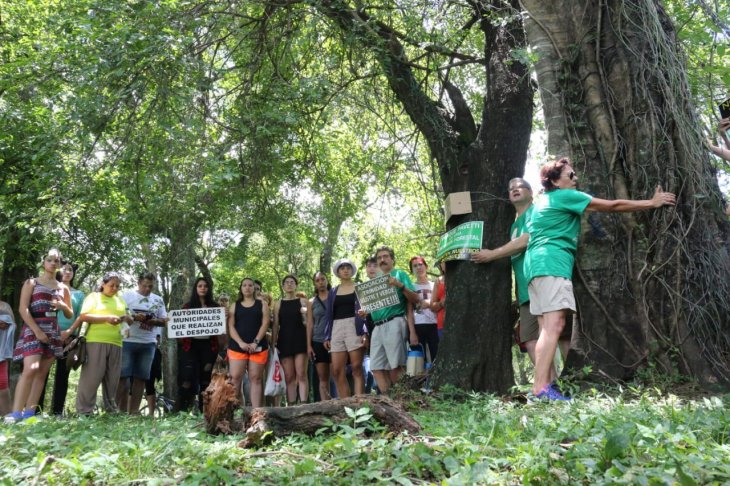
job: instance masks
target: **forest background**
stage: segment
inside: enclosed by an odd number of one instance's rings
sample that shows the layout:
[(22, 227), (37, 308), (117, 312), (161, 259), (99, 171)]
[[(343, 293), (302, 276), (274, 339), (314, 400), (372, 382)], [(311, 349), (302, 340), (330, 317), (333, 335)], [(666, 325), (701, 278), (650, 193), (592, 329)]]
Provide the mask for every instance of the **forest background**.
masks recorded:
[[(719, 179), (727, 195), (728, 163), (710, 157), (702, 146), (705, 137), (716, 138), (717, 104), (729, 96), (727, 1), (616, 2), (595, 2), (595, 11), (562, 5), (573, 23), (598, 26), (567, 42), (556, 62), (539, 42), (548, 38), (559, 53), (561, 40), (550, 26), (556, 12), (540, 12), (539, 2), (382, 1), (365, 5), (338, 1), (93, 1), (6, 1), (0, 4), (0, 295), (16, 307), (22, 281), (35, 273), (42, 254), (50, 246), (59, 246), (65, 257), (80, 264), (75, 285), (88, 291), (108, 269), (123, 272), (130, 288), (138, 271), (149, 270), (158, 275), (159, 291), (172, 309), (182, 306), (197, 274), (211, 278), (216, 292), (235, 295), (242, 276), (258, 277), (275, 297), (284, 274), (298, 274), (304, 290), (311, 294), (311, 274), (345, 255), (361, 265), (377, 244), (393, 245), (402, 268), (411, 255), (422, 254), (432, 263), (440, 234), (465, 218), (444, 221), (443, 202), (447, 193), (469, 190), (476, 210), (468, 218), (486, 220), (485, 246), (505, 243), (512, 214), (505, 189), (508, 178), (521, 175), (529, 158), (528, 179), (534, 182), (538, 164), (553, 155), (570, 153), (587, 175), (594, 152), (605, 162), (626, 161), (618, 176), (611, 165), (607, 195), (587, 176), (586, 185), (601, 196), (645, 198), (656, 181), (677, 181), (685, 169), (701, 182), (673, 187), (687, 204), (673, 231), (692, 241), (697, 219), (708, 223), (701, 244), (672, 254), (681, 270), (662, 276), (655, 263), (668, 255), (646, 243), (662, 222), (655, 220), (591, 220), (583, 232), (608, 232), (611, 252), (599, 238), (588, 239), (578, 298), (600, 304), (584, 311), (596, 329), (580, 329), (593, 345), (573, 366), (599, 362), (603, 373), (621, 379), (647, 364), (713, 384), (728, 383), (728, 290), (720, 248), (727, 245), (727, 219), (722, 220)], [(582, 71), (586, 46), (600, 55), (610, 54), (604, 22), (613, 22), (631, 54), (635, 37), (626, 19), (635, 18), (649, 50), (677, 55), (655, 69), (677, 81), (657, 105), (662, 123), (668, 114), (679, 120), (676, 139), (691, 145), (668, 152), (681, 154), (642, 167), (624, 152), (644, 153), (628, 140), (623, 151), (601, 138), (601, 122), (590, 118), (591, 85), (562, 97), (570, 131), (556, 144), (555, 111), (537, 91), (552, 82), (544, 67), (548, 60), (566, 83), (591, 78)], [(468, 263), (451, 264), (450, 323), (464, 323), (441, 348), (448, 355), (468, 354), (467, 363), (441, 366), (441, 381), (476, 390), (505, 391), (513, 384), (509, 271), (507, 262), (482, 269)], [(605, 301), (586, 261), (599, 261), (598, 250), (627, 269)], [(616, 325), (601, 304), (636, 300), (612, 312), (641, 316), (639, 336), (597, 336)], [(623, 231), (638, 233), (636, 247), (615, 249)], [(489, 334), (490, 356), (477, 356), (469, 347), (485, 349), (480, 336)], [(624, 86), (609, 74), (606, 91), (613, 95)], [(622, 139), (620, 122), (614, 119), (614, 140)], [(652, 126), (651, 140), (670, 125)], [(166, 369), (174, 373), (174, 342)], [(638, 286), (624, 284), (639, 272)], [(709, 295), (699, 318), (695, 309)], [(651, 88), (654, 72), (642, 84)], [(628, 71), (627, 80), (642, 76)]]

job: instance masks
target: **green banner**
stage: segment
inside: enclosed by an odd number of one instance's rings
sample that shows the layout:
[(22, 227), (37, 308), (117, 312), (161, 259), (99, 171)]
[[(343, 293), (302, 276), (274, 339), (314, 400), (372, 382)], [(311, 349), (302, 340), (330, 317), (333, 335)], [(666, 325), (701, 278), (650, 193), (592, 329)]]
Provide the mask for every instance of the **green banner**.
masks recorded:
[(460, 225), (447, 232), (441, 237), (436, 257), (438, 261), (459, 260), (469, 260), (471, 254), (478, 252), (481, 248), (483, 237), (483, 221), (472, 221)]

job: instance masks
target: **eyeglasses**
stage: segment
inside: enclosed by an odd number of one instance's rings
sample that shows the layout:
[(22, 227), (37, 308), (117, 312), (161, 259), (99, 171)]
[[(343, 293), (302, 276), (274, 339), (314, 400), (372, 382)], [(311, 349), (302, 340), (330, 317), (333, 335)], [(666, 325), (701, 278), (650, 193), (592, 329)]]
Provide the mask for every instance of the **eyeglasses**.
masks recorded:
[(510, 192), (519, 189), (528, 189), (529, 191), (529, 187), (527, 185), (523, 184), (519, 184), (519, 185), (509, 187), (508, 190)]
[(576, 175), (574, 171), (572, 171), (567, 174), (567, 175), (570, 180), (573, 180)]

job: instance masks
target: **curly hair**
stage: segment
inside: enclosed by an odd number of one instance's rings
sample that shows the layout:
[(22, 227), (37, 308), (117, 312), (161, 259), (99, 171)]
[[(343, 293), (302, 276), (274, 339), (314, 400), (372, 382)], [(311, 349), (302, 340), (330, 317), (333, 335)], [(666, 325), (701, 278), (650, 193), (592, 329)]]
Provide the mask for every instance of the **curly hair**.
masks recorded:
[(545, 191), (551, 191), (558, 187), (552, 182), (559, 179), (564, 168), (567, 165), (571, 165), (570, 158), (564, 157), (556, 161), (549, 162), (542, 167), (540, 173), (541, 183)]

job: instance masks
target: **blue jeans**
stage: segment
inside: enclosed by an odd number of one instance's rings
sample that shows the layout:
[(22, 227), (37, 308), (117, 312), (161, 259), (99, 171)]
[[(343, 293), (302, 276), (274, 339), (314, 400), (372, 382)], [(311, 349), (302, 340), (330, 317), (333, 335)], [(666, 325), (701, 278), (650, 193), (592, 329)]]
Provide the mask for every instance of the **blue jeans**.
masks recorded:
[(121, 378), (137, 378), (145, 381), (149, 379), (152, 364), (155, 354), (156, 345), (154, 342), (150, 343), (140, 343), (123, 341), (122, 356)]

